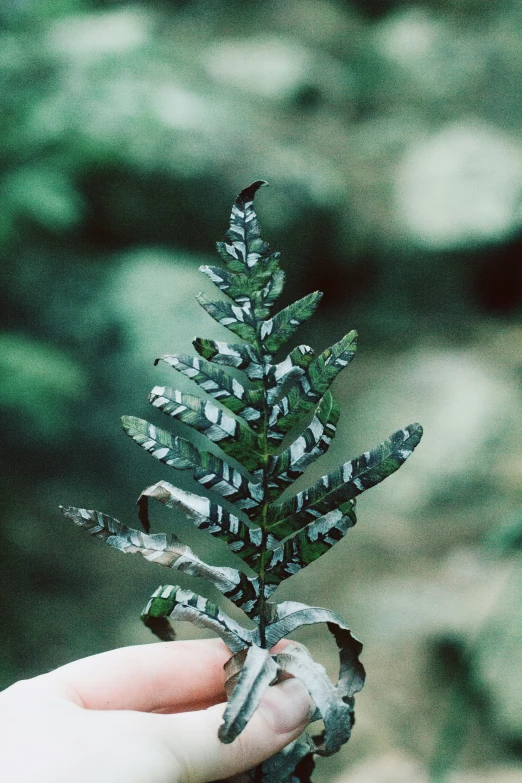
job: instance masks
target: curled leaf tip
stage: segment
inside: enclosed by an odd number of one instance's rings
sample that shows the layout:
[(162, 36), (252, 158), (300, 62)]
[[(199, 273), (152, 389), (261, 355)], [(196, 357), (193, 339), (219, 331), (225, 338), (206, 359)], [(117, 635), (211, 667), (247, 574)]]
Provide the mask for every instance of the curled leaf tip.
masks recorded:
[(242, 202), (242, 203), (253, 200), (256, 193), (260, 188), (268, 186), (268, 182), (261, 180), (257, 180), (242, 190), (241, 190), (236, 199), (236, 203)]

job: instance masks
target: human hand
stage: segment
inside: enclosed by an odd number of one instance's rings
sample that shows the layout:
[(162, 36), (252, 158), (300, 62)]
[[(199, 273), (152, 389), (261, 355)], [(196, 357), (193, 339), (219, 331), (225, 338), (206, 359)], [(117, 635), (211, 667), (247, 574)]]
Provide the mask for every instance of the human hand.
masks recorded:
[(123, 648), (80, 660), (33, 679), (21, 681), (0, 693), (0, 776), (10, 783), (187, 783), (199, 783), (226, 778), (251, 768), (278, 752), (304, 730), (313, 709), (307, 691), (296, 679), (286, 680), (268, 689), (258, 709), (241, 735), (230, 745), (221, 744), (217, 735), (225, 705), (223, 665), (232, 654), (220, 640), (161, 643)]

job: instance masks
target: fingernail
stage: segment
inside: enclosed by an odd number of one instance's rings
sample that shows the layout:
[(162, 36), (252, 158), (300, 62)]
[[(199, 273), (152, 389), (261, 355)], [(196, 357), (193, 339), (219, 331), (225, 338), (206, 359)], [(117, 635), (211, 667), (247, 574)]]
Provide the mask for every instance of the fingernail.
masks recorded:
[(259, 708), (273, 727), (276, 734), (284, 734), (292, 732), (300, 727), (304, 727), (310, 720), (314, 712), (314, 705), (306, 689), (302, 683), (294, 678), (283, 681), (272, 687), (268, 688), (260, 703)]

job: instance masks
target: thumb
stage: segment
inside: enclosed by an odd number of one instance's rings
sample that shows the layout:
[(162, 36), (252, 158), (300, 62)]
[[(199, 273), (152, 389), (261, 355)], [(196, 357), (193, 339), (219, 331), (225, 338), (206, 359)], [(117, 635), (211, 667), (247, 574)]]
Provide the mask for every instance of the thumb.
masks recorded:
[(269, 687), (261, 700), (258, 708), (241, 734), (230, 744), (223, 744), (218, 738), (218, 732), (226, 705), (221, 704), (202, 711), (149, 717), (157, 719), (156, 731), (160, 730), (165, 748), (173, 758), (173, 772), (180, 783), (204, 783), (230, 777), (256, 766), (282, 749), (301, 734), (314, 713), (314, 706), (306, 689), (297, 679), (288, 679), (276, 685)]

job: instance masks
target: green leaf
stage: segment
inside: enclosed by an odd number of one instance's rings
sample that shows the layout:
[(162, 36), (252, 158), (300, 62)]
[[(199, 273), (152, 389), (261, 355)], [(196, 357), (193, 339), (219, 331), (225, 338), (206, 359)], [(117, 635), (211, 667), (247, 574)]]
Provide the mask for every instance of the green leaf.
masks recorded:
[(348, 365), (356, 354), (358, 333), (352, 330), (336, 344), (322, 352), (318, 357), (311, 362), (307, 372), (300, 377), (296, 379), (296, 383), (288, 392), (272, 409), (270, 416), (270, 426), (269, 439), (274, 442), (280, 441), (289, 430), (316, 404), (329, 388), (338, 373)]
[(366, 452), (354, 460), (345, 463), (335, 470), (318, 480), (315, 484), (281, 504), (273, 504), (268, 510), (269, 522), (278, 523), (296, 514), (321, 515), (340, 506), (363, 492), (379, 483), (398, 469), (411, 454), (420, 441), (423, 432), (420, 424), (412, 424), (402, 430), (395, 431), (387, 440), (371, 452)]
[(181, 508), (194, 522), (199, 529), (204, 530), (226, 542), (231, 551), (252, 567), (260, 559), (261, 553), (262, 531), (259, 527), (250, 528), (238, 517), (232, 514), (218, 504), (205, 497), (177, 488), (165, 481), (160, 481), (142, 491), (138, 500), (139, 516), (147, 532), (149, 528), (148, 511), (148, 499), (151, 498), (160, 502), (170, 508)]
[[(265, 573), (267, 581), (277, 583), (293, 575), (317, 559), (344, 537), (349, 529), (354, 526), (356, 520), (354, 511), (347, 514), (340, 510), (336, 509), (311, 522), (282, 544), (264, 553), (263, 558), (265, 562)], [(283, 527), (276, 529), (279, 535), (285, 532)], [(272, 535), (277, 535), (271, 528)]]
[(201, 596), (175, 585), (163, 585), (156, 589), (141, 616), (144, 623), (148, 627), (162, 639), (172, 638), (173, 633), (170, 627), (169, 619), (183, 621), (188, 621), (199, 627), (210, 630), (219, 635), (232, 652), (238, 652), (251, 644), (251, 632), (244, 628), (231, 618), (214, 604)]
[(268, 245), (261, 240), (261, 229), (255, 212), (253, 208), (253, 200), (256, 193), (259, 188), (268, 184), (260, 180), (253, 183), (239, 193), (232, 209), (229, 229), (226, 235), (226, 241), (217, 245), (221, 257), (232, 272), (239, 272), (256, 267), (260, 260), (268, 252)]
[(314, 353), (312, 349), (306, 345), (299, 345), (290, 352), (284, 360), (276, 364), (266, 364), (263, 370), (265, 385), (268, 386), (266, 393), (266, 399), (268, 403), (272, 404), (277, 397), (281, 395), (281, 388), (298, 377), (304, 374), (313, 359)]
[(156, 360), (154, 364), (163, 361), (195, 382), (204, 391), (234, 413), (240, 414), (242, 418), (249, 422), (258, 420), (261, 416), (260, 409), (262, 402), (262, 392), (258, 390), (248, 389), (235, 378), (231, 376), (205, 359), (181, 354), (175, 355), (165, 355)]
[(262, 264), (261, 268), (257, 267), (254, 272), (250, 271), (244, 273), (231, 271), (214, 266), (206, 265), (201, 266), (200, 270), (224, 293), (237, 303), (242, 305), (249, 301), (256, 306), (257, 314), (266, 317), (269, 311), (281, 293), (284, 285), (285, 277), (284, 272), (277, 268), (279, 255), (271, 257), (269, 264)]
[(125, 416), (122, 419), (123, 428), (130, 437), (159, 461), (177, 469), (191, 469), (195, 479), (207, 489), (215, 491), (248, 512), (256, 509), (262, 499), (262, 486), (251, 482), (229, 464), (209, 452), (199, 450), (190, 442), (178, 436), (174, 436), (144, 420), (135, 417)]
[(260, 467), (260, 451), (262, 447), (259, 437), (244, 423), (229, 415), (213, 403), (200, 397), (170, 388), (155, 386), (149, 396), (149, 400), (153, 406), (199, 432), (203, 432), (209, 440), (218, 444), (225, 453), (237, 460), (249, 471), (253, 471)]
[(315, 412), (313, 420), (298, 438), (286, 449), (280, 454), (269, 459), (268, 466), (269, 483), (282, 491), (303, 474), (307, 467), (327, 451), (336, 433), (336, 425), (339, 418), (339, 405), (328, 390), (322, 399)]
[(304, 297), (278, 313), (272, 318), (266, 320), (261, 324), (259, 334), (265, 351), (269, 354), (274, 354), (294, 333), (303, 322), (309, 319), (317, 307), (322, 296), (321, 292), (317, 291)]
[(208, 361), (212, 361), (227, 367), (233, 367), (239, 369), (245, 369), (249, 367), (252, 362), (259, 363), (259, 359), (251, 346), (240, 344), (230, 344), (220, 341), (216, 341), (204, 338), (196, 338), (193, 342), (194, 347), (201, 356)]
[(219, 300), (210, 300), (203, 294), (198, 294), (196, 298), (199, 303), (203, 308), (214, 320), (234, 333), (244, 340), (253, 341), (257, 335), (253, 323), (251, 303), (248, 298), (242, 306)]

